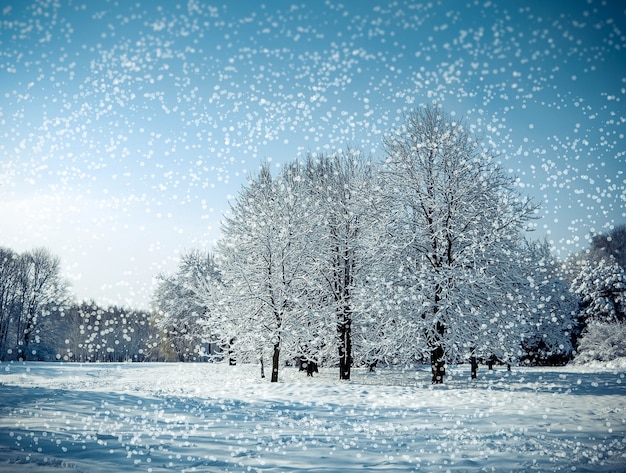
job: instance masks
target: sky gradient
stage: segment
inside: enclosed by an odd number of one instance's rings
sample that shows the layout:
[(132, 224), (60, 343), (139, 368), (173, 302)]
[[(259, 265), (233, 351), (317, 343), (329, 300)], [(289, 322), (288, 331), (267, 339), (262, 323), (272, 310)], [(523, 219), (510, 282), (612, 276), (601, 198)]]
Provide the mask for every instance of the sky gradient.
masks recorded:
[(78, 298), (147, 308), (155, 274), (174, 270), (178, 254), (196, 247), (208, 248), (219, 235), (220, 219), (248, 174), (255, 172), (262, 161), (270, 160), (277, 166), (312, 152), (328, 152), (348, 146), (358, 147), (377, 160), (383, 159), (382, 138), (401, 123), (405, 113), (423, 104), (437, 103), (500, 152), (502, 167), (519, 178), (520, 190), (542, 204), (534, 238), (548, 237), (560, 258), (586, 247), (588, 235), (626, 222), (626, 11), (622, 1), (493, 1), (467, 2), (354, 1), (190, 2), (50, 0), (30, 1), (0, 1), (0, 245), (22, 251), (45, 245), (58, 256)]

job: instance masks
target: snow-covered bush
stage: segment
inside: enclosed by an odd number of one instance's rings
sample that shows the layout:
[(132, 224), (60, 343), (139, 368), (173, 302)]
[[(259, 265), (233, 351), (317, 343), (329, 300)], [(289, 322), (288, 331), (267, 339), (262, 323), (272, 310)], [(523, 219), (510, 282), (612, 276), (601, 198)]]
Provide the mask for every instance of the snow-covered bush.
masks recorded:
[(609, 361), (624, 357), (626, 357), (626, 321), (609, 323), (599, 322), (593, 322), (588, 325), (579, 343), (578, 350), (578, 354), (574, 361), (577, 363), (587, 363), (593, 361)]

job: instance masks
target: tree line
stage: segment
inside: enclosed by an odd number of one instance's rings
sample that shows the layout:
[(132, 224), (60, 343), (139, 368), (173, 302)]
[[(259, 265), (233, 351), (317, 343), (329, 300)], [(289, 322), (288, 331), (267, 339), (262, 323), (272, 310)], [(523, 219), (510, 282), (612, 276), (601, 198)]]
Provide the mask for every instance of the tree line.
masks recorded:
[(175, 359), (175, 351), (168, 343), (167, 339), (155, 328), (152, 313), (114, 306), (103, 307), (92, 301), (76, 302), (71, 294), (69, 284), (61, 275), (60, 259), (44, 247), (21, 253), (0, 246), (0, 361), (31, 360), (46, 361), (99, 362), (160, 361)]

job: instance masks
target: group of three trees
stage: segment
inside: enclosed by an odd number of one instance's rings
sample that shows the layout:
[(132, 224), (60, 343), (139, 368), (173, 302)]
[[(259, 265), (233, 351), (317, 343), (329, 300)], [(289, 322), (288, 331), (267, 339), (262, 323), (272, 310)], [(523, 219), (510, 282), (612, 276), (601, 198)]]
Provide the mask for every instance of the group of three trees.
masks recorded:
[(351, 367), (356, 363), (372, 365), (379, 361), (430, 361), (433, 383), (443, 382), (446, 361), (477, 357), (514, 360), (535, 334), (545, 341), (550, 324), (562, 326), (565, 321), (541, 290), (552, 291), (549, 258), (538, 244), (525, 245), (524, 232), (537, 207), (517, 191), (515, 180), (498, 166), (495, 154), (473, 137), (463, 125), (437, 107), (424, 107), (408, 115), (402, 127), (384, 139), (385, 161), (376, 165), (351, 148), (331, 155), (312, 156), (287, 164), (273, 177), (267, 164), (243, 188), (223, 223), (223, 234), (213, 254), (191, 253), (183, 258), (178, 274), (162, 278), (154, 298), (163, 325), (186, 337), (213, 341), (239, 358), (260, 360), (271, 359), (271, 380), (277, 382), (281, 358), (338, 364), (340, 379), (349, 379)]

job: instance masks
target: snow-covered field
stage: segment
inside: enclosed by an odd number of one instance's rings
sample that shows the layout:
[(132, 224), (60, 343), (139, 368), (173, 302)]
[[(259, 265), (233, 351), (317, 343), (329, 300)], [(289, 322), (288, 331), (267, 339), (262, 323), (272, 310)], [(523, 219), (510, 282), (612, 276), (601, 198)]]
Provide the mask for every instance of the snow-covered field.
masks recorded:
[(259, 379), (258, 366), (228, 366), (224, 364), (90, 364), (0, 363), (0, 472), (227, 472), (466, 471), (545, 471), (612, 472), (626, 471), (626, 371), (625, 366), (549, 368), (480, 370), (478, 380), (470, 381), (468, 367), (455, 368), (444, 386), (430, 386), (428, 368), (397, 370), (381, 369), (375, 374), (355, 369), (352, 382), (338, 382), (336, 370), (323, 369), (312, 379), (292, 368), (282, 369), (280, 384)]

